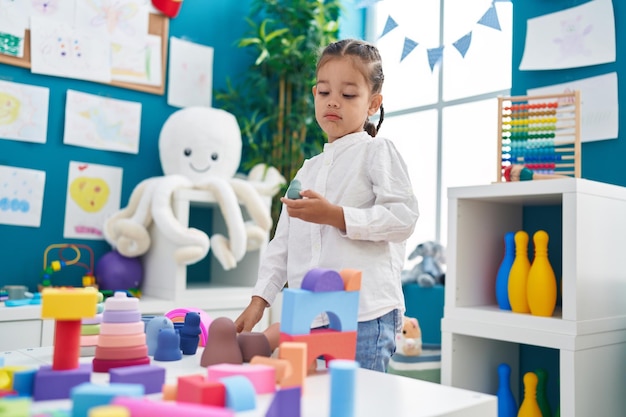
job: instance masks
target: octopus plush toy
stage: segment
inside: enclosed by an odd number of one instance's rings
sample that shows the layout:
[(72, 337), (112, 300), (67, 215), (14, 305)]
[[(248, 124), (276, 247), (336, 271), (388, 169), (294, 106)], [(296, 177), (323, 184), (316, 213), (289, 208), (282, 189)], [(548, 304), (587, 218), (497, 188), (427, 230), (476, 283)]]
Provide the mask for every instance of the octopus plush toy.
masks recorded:
[[(181, 265), (193, 264), (203, 259), (210, 249), (225, 270), (233, 269), (248, 250), (258, 249), (267, 238), (272, 225), (272, 221), (268, 202), (286, 182), (283, 176), (274, 168), (262, 164), (254, 167), (246, 177), (236, 174), (241, 160), (242, 141), (240, 130), (234, 115), (223, 110), (207, 107), (189, 107), (177, 111), (168, 118), (161, 129), (158, 146), (161, 164), (164, 176), (152, 177), (141, 181), (132, 192), (127, 206), (110, 216), (104, 223), (104, 235), (107, 242), (121, 254), (131, 258), (141, 256), (149, 250), (151, 243), (149, 229), (153, 224), (178, 247), (172, 255), (176, 262)], [(213, 194), (226, 224), (228, 236), (217, 234), (210, 237), (201, 230), (182, 225), (174, 214), (171, 203), (174, 193), (182, 189), (208, 190)], [(240, 206), (244, 206), (251, 220), (245, 221)]]

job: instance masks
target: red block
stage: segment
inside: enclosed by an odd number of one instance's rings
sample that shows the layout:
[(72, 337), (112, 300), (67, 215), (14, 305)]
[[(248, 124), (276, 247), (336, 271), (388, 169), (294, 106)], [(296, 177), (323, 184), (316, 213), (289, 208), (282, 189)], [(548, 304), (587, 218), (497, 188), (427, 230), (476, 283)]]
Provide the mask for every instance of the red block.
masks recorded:
[(318, 357), (324, 357), (327, 362), (333, 359), (340, 359), (355, 360), (356, 354), (356, 349), (357, 331), (347, 331), (343, 332), (332, 329), (314, 329), (307, 335), (291, 335), (281, 332), (280, 339), (281, 343), (287, 341), (307, 343), (307, 361), (308, 369), (316, 369), (313, 365), (315, 361)]
[(176, 401), (181, 402), (208, 405), (222, 407), (226, 407), (226, 388), (222, 383), (215, 381), (209, 381), (202, 375), (190, 375), (178, 377), (178, 384)]

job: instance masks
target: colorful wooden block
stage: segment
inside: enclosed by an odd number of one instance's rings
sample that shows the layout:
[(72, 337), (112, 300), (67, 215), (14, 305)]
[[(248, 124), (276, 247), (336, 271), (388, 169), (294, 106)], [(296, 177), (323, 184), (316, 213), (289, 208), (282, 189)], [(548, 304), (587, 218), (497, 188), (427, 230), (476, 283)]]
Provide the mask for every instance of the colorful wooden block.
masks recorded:
[(99, 405), (101, 406), (96, 406), (90, 409), (88, 413), (88, 417), (131, 417), (130, 411), (126, 407), (122, 406), (114, 405)]
[(31, 400), (24, 398), (4, 398), (0, 400), (0, 416), (7, 417), (25, 417), (30, 416)]
[(131, 398), (127, 397), (117, 397), (112, 402), (113, 405), (118, 405), (126, 407), (131, 413), (132, 417), (235, 417), (234, 411), (227, 408), (188, 403), (170, 402)]
[(51, 365), (42, 365), (35, 375), (33, 397), (35, 401), (39, 401), (61, 399), (66, 399), (70, 397), (71, 388), (86, 382), (89, 382), (91, 377), (91, 366), (88, 364), (81, 364), (78, 368), (69, 370), (63, 370), (59, 371), (53, 370)]
[(274, 358), (262, 356), (254, 356), (250, 361), (250, 365), (266, 365), (274, 367), (275, 371), (275, 384), (281, 385), (283, 381), (287, 378), (291, 376), (292, 372), (292, 365), (288, 360), (284, 359)]
[(344, 282), (344, 287), (345, 291), (360, 291), (361, 287), (362, 275), (362, 271), (355, 269), (342, 269), (339, 273), (341, 277)]
[(225, 377), (239, 375), (246, 377), (252, 384), (257, 394), (273, 393), (276, 389), (275, 375), (275, 371), (274, 367), (267, 365), (256, 365), (254, 366), (242, 364), (225, 364), (218, 364), (207, 367), (207, 379), (210, 381), (218, 381)]
[(334, 360), (329, 363), (331, 384), (330, 391), (330, 417), (353, 417), (355, 414), (355, 395), (356, 373), (359, 366), (355, 361), (345, 360)]
[(344, 281), (338, 272), (334, 270), (322, 268), (315, 268), (308, 271), (303, 278), (300, 289), (306, 290), (314, 292), (344, 291)]
[(140, 365), (109, 369), (110, 383), (117, 383), (138, 384), (142, 385), (146, 394), (149, 394), (161, 392), (165, 382), (166, 372), (164, 368), (153, 364), (146, 364)]
[(79, 320), (83, 318), (94, 317), (97, 313), (97, 306), (98, 298), (97, 291), (92, 288), (45, 288), (42, 293), (41, 317), (45, 319), (68, 320)]
[(244, 376), (240, 375), (234, 375), (222, 378), (218, 381), (225, 385), (226, 389), (226, 407), (236, 412), (241, 412), (256, 409), (256, 394), (253, 386), (250, 380)]
[(290, 335), (281, 333), (281, 342), (297, 342), (305, 343), (307, 347), (306, 364), (309, 369), (313, 369), (311, 367), (318, 358), (323, 357), (328, 361), (332, 359), (337, 359), (354, 360), (356, 356), (356, 347), (357, 331), (345, 332), (339, 332), (332, 329), (313, 329), (310, 334), (304, 335)]
[(281, 388), (286, 388), (296, 386), (300, 386), (304, 388), (304, 383), (307, 372), (307, 344), (303, 342), (282, 342), (279, 348), (279, 358), (286, 360), (291, 364), (292, 373), (280, 383)]
[(72, 412), (71, 417), (88, 417), (90, 408), (102, 405), (107, 405), (116, 397), (121, 396), (134, 397), (139, 398), (145, 396), (144, 387), (140, 384), (113, 383), (107, 384), (94, 384), (90, 382), (81, 384), (72, 388), (70, 392), (70, 398), (72, 402)]
[(309, 334), (310, 326), (316, 316), (324, 312), (328, 314), (330, 328), (340, 331), (357, 331), (359, 292), (336, 291), (328, 292), (315, 292), (299, 289), (285, 288), (283, 292), (283, 302), (280, 326), (281, 332), (293, 335)]
[(265, 417), (301, 417), (301, 395), (302, 397), (301, 387), (297, 386), (296, 387), (284, 388), (276, 392), (275, 396), (273, 397), (272, 402), (265, 415)]
[(190, 375), (178, 377), (178, 386), (177, 390), (176, 401), (183, 402), (209, 405), (221, 407), (226, 407), (226, 389), (225, 385), (217, 381), (210, 381), (203, 375)]

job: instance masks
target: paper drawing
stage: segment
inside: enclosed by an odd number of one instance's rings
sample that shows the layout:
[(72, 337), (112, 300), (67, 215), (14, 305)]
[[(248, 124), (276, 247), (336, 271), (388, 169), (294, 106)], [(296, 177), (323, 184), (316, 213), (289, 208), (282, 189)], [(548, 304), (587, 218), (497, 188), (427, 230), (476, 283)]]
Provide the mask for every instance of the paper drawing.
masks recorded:
[(16, 32), (23, 31), (29, 27), (29, 12), (27, 8), (27, 0), (0, 0), (0, 24), (1, 32), (11, 31)]
[(594, 0), (579, 6), (528, 20), (524, 52), (520, 65), (520, 70), (545, 70), (571, 68), (614, 62), (616, 58), (615, 27), (615, 19), (611, 0)]
[(112, 80), (160, 86), (162, 82), (162, 69), (161, 40), (160, 36), (154, 35), (147, 35), (142, 44), (134, 43), (113, 43), (111, 47), (112, 57)]
[(0, 165), (0, 223), (4, 224), (21, 226), (40, 227), (44, 192), (46, 173), (43, 171)]
[(51, 19), (32, 16), (31, 21), (31, 72), (63, 77), (103, 82), (109, 82), (111, 78), (110, 59), (110, 42), (106, 39), (90, 35), (86, 32), (77, 30), (62, 22)]
[(46, 143), (48, 113), (49, 90), (48, 88), (4, 81), (0, 81), (0, 139), (6, 139), (30, 142), (42, 143)]
[(211, 107), (212, 101), (213, 48), (171, 37), (170, 42), (169, 74), (168, 96), (167, 101), (169, 105), (177, 107), (202, 106)]
[(25, 32), (24, 29), (18, 29), (14, 30), (7, 26), (0, 25), (2, 28), (0, 31), (0, 54), (10, 55), (16, 57), (23, 57)]
[(66, 144), (90, 148), (138, 154), (139, 146), (141, 111), (141, 103), (107, 98), (95, 95), (68, 90), (66, 103), (64, 137), (64, 143)]
[(69, 167), (64, 229), (64, 238), (77, 238), (97, 240), (103, 240), (102, 230), (105, 219), (120, 209), (122, 168), (71, 161)]
[(77, 3), (76, 18), (76, 28), (82, 30), (86, 31), (100, 37), (105, 38), (118, 42), (134, 42), (143, 43), (143, 39), (148, 33), (148, 24), (149, 20), (148, 11), (144, 1), (140, 0), (84, 0)]
[(64, 23), (70, 26), (74, 26), (76, 5), (83, 1), (53, 0), (21, 0), (25, 5), (26, 10), (29, 17), (42, 17), (56, 20)]
[(581, 95), (581, 142), (588, 142), (618, 138), (619, 113), (617, 72), (578, 80), (566, 83), (527, 90), (528, 95), (555, 94), (579, 90)]

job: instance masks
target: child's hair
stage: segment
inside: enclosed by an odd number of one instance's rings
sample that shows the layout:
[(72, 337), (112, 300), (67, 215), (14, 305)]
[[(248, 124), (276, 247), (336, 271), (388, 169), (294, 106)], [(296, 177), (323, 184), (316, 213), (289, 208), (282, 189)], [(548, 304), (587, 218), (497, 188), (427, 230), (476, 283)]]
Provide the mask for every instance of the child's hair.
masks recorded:
[[(381, 56), (377, 48), (372, 44), (361, 40), (353, 39), (344, 39), (330, 44), (323, 49), (317, 64), (316, 73), (326, 63), (333, 58), (348, 56), (355, 57), (355, 63), (371, 86), (371, 93), (376, 94), (381, 94), (384, 78)], [(384, 110), (381, 103), (380, 110), (380, 118), (376, 126), (367, 119), (364, 125), (364, 130), (372, 136), (375, 137), (384, 119)]]

